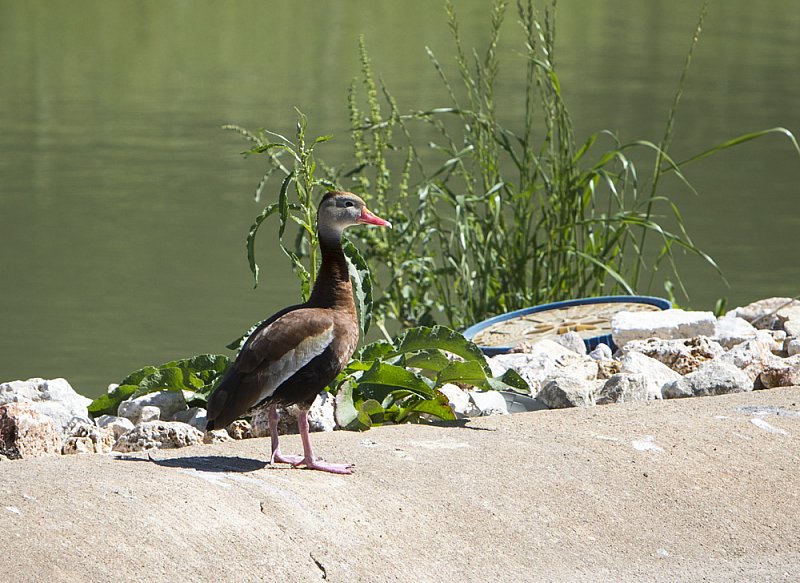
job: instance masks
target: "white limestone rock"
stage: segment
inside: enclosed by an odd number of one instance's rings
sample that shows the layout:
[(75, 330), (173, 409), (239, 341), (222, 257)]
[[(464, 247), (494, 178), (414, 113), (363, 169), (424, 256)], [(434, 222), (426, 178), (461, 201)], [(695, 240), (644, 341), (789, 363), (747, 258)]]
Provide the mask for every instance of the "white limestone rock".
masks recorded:
[(199, 430), (200, 431), (206, 431), (207, 421), (207, 412), (205, 408), (196, 407), (192, 407), (185, 410), (179, 411), (173, 415), (171, 420), (186, 423)]
[(470, 397), (470, 394), (463, 390), (455, 384), (447, 383), (440, 387), (439, 391), (444, 394), (448, 401), (449, 405), (458, 419), (462, 418), (475, 416), (480, 414), (479, 410), (475, 405)]
[(203, 443), (208, 444), (214, 444), (230, 442), (235, 441), (229, 434), (226, 429), (218, 429), (218, 430), (205, 431), (203, 438)]
[(587, 354), (586, 344), (582, 338), (577, 332), (570, 331), (563, 334), (561, 334), (555, 337), (555, 342), (576, 353), (582, 355)]
[[(297, 407), (277, 407), (278, 419), (278, 435), (299, 434), (299, 429), (297, 423)], [(253, 436), (258, 438), (270, 436), (270, 432), (268, 416), (268, 407), (264, 406), (257, 409), (253, 414), (250, 420)]]
[(730, 315), (743, 318), (749, 322), (757, 329), (780, 329), (787, 318), (782, 318), (778, 314), (784, 310), (793, 308), (800, 307), (800, 301), (791, 298), (781, 297), (774, 297), (757, 301), (742, 307), (737, 308), (729, 312)]
[(226, 429), (228, 433), (234, 440), (238, 440), (252, 438), (254, 437), (252, 427), (250, 423), (246, 420), (240, 419), (231, 423)]
[(595, 405), (594, 388), (594, 383), (587, 380), (581, 380), (571, 376), (553, 376), (542, 387), (538, 394), (537, 398), (550, 408), (587, 407)]
[(662, 398), (661, 389), (644, 374), (638, 373), (621, 373), (614, 375), (608, 379), (600, 390), (596, 400), (598, 405), (622, 402), (655, 400)]
[(594, 360), (586, 355), (578, 354), (551, 340), (543, 339), (527, 347), (528, 352), (503, 354), (487, 359), (493, 376), (500, 376), (511, 367), (525, 379), (531, 390), (532, 395), (535, 396), (546, 379), (554, 375), (567, 375), (582, 379), (593, 380), (597, 378), (597, 365)]
[(95, 422), (98, 427), (110, 429), (116, 442), (121, 436), (134, 428), (134, 425), (128, 418), (108, 415), (103, 415), (95, 419)]
[(706, 363), (694, 372), (664, 386), (662, 390), (664, 398), (673, 398), (716, 395), (752, 391), (754, 387), (753, 381), (743, 371), (732, 364), (717, 360)]
[(204, 434), (186, 423), (167, 421), (151, 421), (138, 425), (132, 430), (120, 437), (112, 450), (120, 452), (132, 452), (159, 449), (174, 449), (203, 443)]
[(771, 343), (765, 341), (757, 338), (756, 340), (749, 340), (738, 345), (716, 359), (717, 362), (732, 364), (743, 371), (754, 385), (758, 376), (778, 359), (771, 351)]
[(556, 371), (555, 375), (562, 376), (570, 376), (579, 380), (593, 381), (598, 378), (599, 370), (599, 362), (587, 356), (584, 356), (580, 358), (564, 364)]
[(720, 356), (725, 352), (721, 345), (707, 337), (702, 336), (684, 339), (668, 339), (650, 338), (646, 340), (635, 340), (627, 343), (623, 349), (624, 354), (635, 352), (643, 354), (661, 362), (676, 372), (682, 375), (688, 374), (696, 370), (704, 363)]
[(112, 427), (101, 428), (93, 424), (80, 424), (72, 429), (68, 437), (64, 440), (62, 448), (62, 453), (66, 455), (73, 454), (85, 454), (110, 453), (116, 440), (114, 434)]
[(24, 381), (18, 380), (0, 384), (0, 405), (15, 402), (28, 402), (39, 412), (53, 419), (57, 429), (62, 438), (66, 436), (71, 425), (77, 422), (90, 423), (87, 408), (91, 400), (77, 393), (65, 379), (61, 378), (49, 380), (38, 378), (32, 378)]
[[(250, 419), (251, 429), (254, 438), (270, 437), (270, 432), (267, 407), (262, 407), (254, 411)], [(284, 412), (283, 408), (278, 408), (279, 422), (279, 434), (284, 434), (297, 433), (296, 424), (296, 420)], [(281, 427), (281, 419), (284, 425)]]
[(800, 354), (783, 359), (774, 359), (759, 375), (758, 380), (763, 388), (771, 388), (791, 386), (800, 386)]
[(757, 330), (756, 340), (757, 340), (768, 345), (769, 349), (772, 353), (781, 353), (783, 350), (784, 343), (787, 337), (785, 330)]
[(161, 419), (161, 411), (159, 407), (152, 405), (146, 405), (140, 408), (137, 423), (142, 423), (152, 421), (156, 421)]
[[(329, 393), (325, 391), (318, 395), (309, 410), (308, 415), (309, 427), (310, 431), (332, 431), (336, 428), (335, 411), (335, 398)], [(300, 410), (295, 405), (293, 414), (296, 416), (296, 412)]]
[(588, 354), (592, 359), (597, 360), (608, 360), (612, 358), (613, 354), (612, 350), (607, 344), (603, 343), (598, 343), (596, 347), (590, 352)]
[(606, 380), (612, 376), (621, 372), (621, 361), (614, 359), (604, 359), (602, 360), (595, 360), (598, 368), (597, 379)]
[(795, 306), (793, 305), (782, 309), (777, 312), (777, 316), (782, 320), (783, 331), (789, 336), (800, 336), (800, 305)]
[(509, 413), (505, 397), (498, 391), (489, 390), (491, 391), (474, 391), (469, 393), (469, 397), (473, 404), (478, 411), (480, 416), (485, 416), (497, 414), (505, 415)]
[(727, 313), (726, 315), (716, 320), (716, 329), (712, 339), (718, 342), (723, 348), (728, 349), (745, 341), (755, 339), (757, 335), (757, 329), (745, 319)]
[(57, 455), (61, 453), (62, 440), (57, 425), (53, 418), (39, 411), (31, 401), (9, 402), (0, 406), (0, 455), (4, 456), (9, 459), (17, 459)]
[(699, 336), (711, 336), (715, 333), (716, 319), (712, 312), (687, 311), (676, 309), (671, 309), (660, 311), (636, 312), (622, 311), (618, 312), (613, 316), (611, 324), (614, 343), (621, 349), (629, 342), (635, 340), (644, 340), (649, 338), (674, 339), (689, 338)]
[[(150, 393), (124, 401), (119, 405), (117, 415), (131, 420), (135, 425), (144, 422), (160, 419), (166, 420), (170, 419), (178, 412), (188, 408), (181, 392), (164, 390)], [(154, 407), (158, 409), (158, 417), (153, 418), (154, 411), (144, 407)]]
[(796, 338), (787, 338), (784, 345), (785, 351), (787, 352), (788, 356), (792, 356), (800, 354), (800, 337)]
[(670, 368), (658, 360), (637, 352), (628, 352), (622, 359), (620, 372), (628, 374), (641, 374), (645, 376), (651, 385), (651, 389), (658, 392), (660, 395), (664, 386), (681, 378), (681, 375)]

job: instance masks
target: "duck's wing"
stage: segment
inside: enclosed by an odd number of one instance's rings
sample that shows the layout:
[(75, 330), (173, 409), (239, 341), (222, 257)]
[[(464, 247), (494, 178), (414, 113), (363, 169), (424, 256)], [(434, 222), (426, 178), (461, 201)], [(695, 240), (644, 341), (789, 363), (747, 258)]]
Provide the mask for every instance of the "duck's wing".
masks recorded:
[(223, 427), (258, 403), (272, 396), (278, 387), (331, 345), (335, 338), (335, 324), (333, 319), (325, 310), (299, 307), (261, 325), (248, 339), (237, 357), (209, 399), (207, 413), (210, 427)]

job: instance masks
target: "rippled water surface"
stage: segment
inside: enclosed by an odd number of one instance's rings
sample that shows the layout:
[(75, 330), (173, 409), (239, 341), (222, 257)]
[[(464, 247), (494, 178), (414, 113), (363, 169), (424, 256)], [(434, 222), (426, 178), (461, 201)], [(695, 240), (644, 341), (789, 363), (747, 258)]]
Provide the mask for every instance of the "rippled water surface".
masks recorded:
[[(295, 105), (309, 116), (311, 133), (336, 135), (321, 153), (332, 162), (348, 162), (346, 89), (358, 72), (357, 41), (363, 32), (377, 70), (405, 109), (431, 107), (446, 101), (423, 48), (430, 45), (444, 61), (452, 53), (441, 5), (432, 1), (320, 3), (312, 14), (305, 3), (199, 1), (67, 2), (0, 0), (0, 381), (33, 376), (65, 376), (79, 391), (94, 396), (135, 368), (203, 352), (219, 352), (253, 322), (297, 298), (296, 286), (282, 256), (262, 240), (263, 285), (253, 291), (242, 244), (258, 207), (250, 194), (263, 169), (259, 160), (240, 158), (244, 143), (219, 127), (226, 122), (293, 133)], [(731, 283), (729, 288), (699, 262), (689, 259), (681, 263), (693, 306), (707, 309), (722, 295), (734, 306), (765, 296), (800, 294), (799, 205), (800, 161), (786, 140), (776, 135), (686, 168), (700, 196), (677, 190), (674, 195), (693, 240), (716, 259)], [(579, 141), (600, 128), (615, 130), (624, 139), (660, 139), (699, 11), (699, 2), (656, 0), (645, 2), (563, 0), (559, 4), (557, 45), (561, 80)], [(800, 13), (790, 1), (714, 2), (693, 63), (676, 126), (672, 153), (679, 159), (739, 134), (780, 125), (800, 134)], [(456, 1), (466, 43), (484, 47), (487, 25), (485, 1)], [(502, 65), (511, 78), (521, 60), (512, 47), (515, 23), (508, 22)], [(512, 120), (521, 100), (510, 80), (499, 98), (505, 114)]]

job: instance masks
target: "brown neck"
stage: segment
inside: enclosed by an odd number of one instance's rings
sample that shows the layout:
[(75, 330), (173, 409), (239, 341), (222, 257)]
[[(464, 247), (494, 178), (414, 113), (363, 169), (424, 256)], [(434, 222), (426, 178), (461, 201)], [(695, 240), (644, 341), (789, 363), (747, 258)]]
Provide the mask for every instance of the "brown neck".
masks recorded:
[(347, 261), (341, 245), (341, 234), (337, 232), (337, 236), (320, 236), (319, 241), (322, 258), (320, 270), (307, 305), (311, 307), (332, 308), (349, 311), (355, 313), (355, 308)]

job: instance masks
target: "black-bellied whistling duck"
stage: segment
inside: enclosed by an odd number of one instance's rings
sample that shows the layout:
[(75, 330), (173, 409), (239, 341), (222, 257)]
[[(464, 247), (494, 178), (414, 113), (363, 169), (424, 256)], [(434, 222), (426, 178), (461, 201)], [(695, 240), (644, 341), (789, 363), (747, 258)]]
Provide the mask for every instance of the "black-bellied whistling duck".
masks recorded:
[[(390, 223), (370, 212), (361, 198), (349, 192), (331, 191), (324, 196), (318, 208), (317, 225), (322, 260), (318, 276), (308, 301), (282, 310), (262, 322), (246, 341), (234, 362), (209, 398), (207, 412), (209, 430), (223, 428), (251, 409), (267, 405), (272, 447), (271, 463), (279, 462), (333, 473), (348, 474), (352, 472), (352, 464), (325, 463), (315, 456), (310, 442), (307, 413), (316, 396), (340, 373), (354, 352), (359, 336), (359, 328), (347, 263), (341, 244), (343, 230), (358, 223), (392, 227)], [(277, 430), (277, 405), (299, 405), (298, 425), (304, 450), (304, 456), (282, 455)]]

